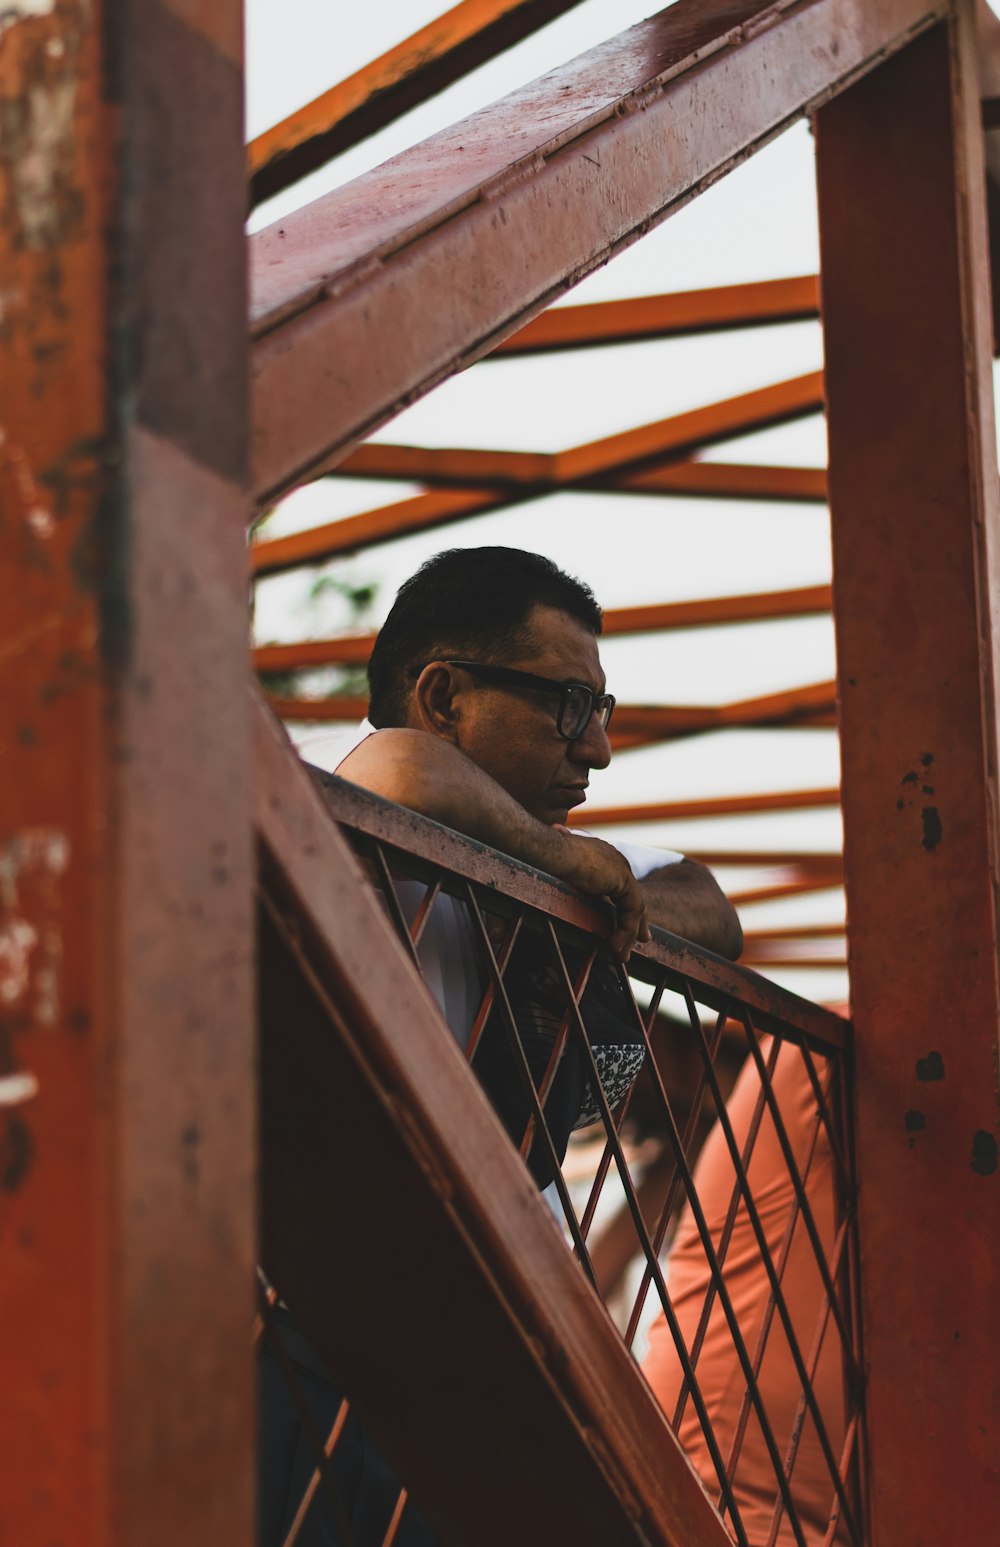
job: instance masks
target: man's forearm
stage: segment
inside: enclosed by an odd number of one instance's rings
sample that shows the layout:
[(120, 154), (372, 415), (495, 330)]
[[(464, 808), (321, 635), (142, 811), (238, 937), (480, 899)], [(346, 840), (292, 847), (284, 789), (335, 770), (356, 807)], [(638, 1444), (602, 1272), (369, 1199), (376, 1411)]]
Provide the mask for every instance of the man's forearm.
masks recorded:
[(353, 750), (338, 768), (338, 775), (551, 874), (561, 875), (562, 856), (566, 846), (563, 835), (535, 819), (471, 759), (449, 743), (416, 730), (400, 729), (379, 731)]
[(695, 861), (687, 859), (652, 872), (640, 881), (650, 922), (732, 960), (737, 960), (743, 948), (742, 928), (735, 910), (708, 869)]
[(625, 960), (636, 940), (649, 940), (644, 897), (624, 857), (610, 845), (595, 837), (571, 834), (567, 828), (542, 824), (480, 767), (450, 743), (420, 731), (397, 729), (376, 732), (345, 758), (337, 770), (340, 776), (549, 873), (593, 896), (609, 898), (618, 910), (617, 927), (609, 938), (612, 949)]

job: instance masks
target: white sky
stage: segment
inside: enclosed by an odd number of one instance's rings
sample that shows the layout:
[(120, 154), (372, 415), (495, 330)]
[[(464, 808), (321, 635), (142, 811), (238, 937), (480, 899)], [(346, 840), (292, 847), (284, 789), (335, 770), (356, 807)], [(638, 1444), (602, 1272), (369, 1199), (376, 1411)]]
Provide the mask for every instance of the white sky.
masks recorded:
[[(595, 495), (561, 495), (398, 541), (328, 565), (325, 573), (379, 585), (368, 624), (378, 626), (400, 582), (425, 558), (444, 547), (498, 542), (540, 550), (589, 582), (605, 607), (812, 585), (830, 580), (829, 520), (823, 506)], [(820, 367), (823, 347), (818, 323), (802, 323), (475, 365), (399, 416), (375, 438), (427, 445), (557, 450)], [(801, 123), (569, 294), (572, 303), (817, 272), (818, 256), (812, 139)], [(832, 623), (817, 617), (609, 640), (601, 647), (611, 690), (628, 702), (717, 704), (831, 678), (835, 671)], [(392, 0), (347, 11), (324, 0), (247, 0), (248, 134), (260, 132), (441, 13), (445, 0)], [(836, 733), (832, 730), (723, 732), (621, 755), (591, 786), (594, 805), (836, 785), (839, 779)], [(256, 230), (630, 25), (651, 10), (649, 0), (589, 0), (261, 209), (253, 219)], [(800, 811), (629, 829), (633, 838), (680, 848), (838, 849), (839, 811)], [(308, 603), (309, 572), (268, 579), (258, 587), (256, 630), (260, 642), (329, 636), (348, 621), (338, 597)], [(413, 486), (329, 479), (291, 495), (269, 520), (267, 537), (406, 498)], [(718, 447), (711, 459), (822, 466), (826, 458), (824, 425), (818, 417)], [(836, 890), (746, 908), (745, 928), (842, 920), (844, 896)], [(846, 972), (835, 969), (770, 973), (794, 990), (831, 1002), (847, 998)], [(734, 889), (758, 882), (761, 873), (720, 871), (720, 880)]]

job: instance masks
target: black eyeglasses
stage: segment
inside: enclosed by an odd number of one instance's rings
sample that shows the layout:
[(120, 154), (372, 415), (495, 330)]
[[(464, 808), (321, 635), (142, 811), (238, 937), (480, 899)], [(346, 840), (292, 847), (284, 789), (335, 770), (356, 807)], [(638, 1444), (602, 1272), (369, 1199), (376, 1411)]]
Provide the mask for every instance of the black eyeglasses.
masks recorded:
[[(515, 669), (483, 663), (450, 659), (441, 663), (462, 669), (488, 682), (518, 687), (560, 696), (556, 725), (558, 734), (568, 741), (577, 740), (584, 732), (595, 713), (602, 728), (607, 728), (616, 702), (612, 694), (597, 694), (583, 683), (563, 682)], [(412, 675), (418, 676), (423, 666), (413, 669)]]

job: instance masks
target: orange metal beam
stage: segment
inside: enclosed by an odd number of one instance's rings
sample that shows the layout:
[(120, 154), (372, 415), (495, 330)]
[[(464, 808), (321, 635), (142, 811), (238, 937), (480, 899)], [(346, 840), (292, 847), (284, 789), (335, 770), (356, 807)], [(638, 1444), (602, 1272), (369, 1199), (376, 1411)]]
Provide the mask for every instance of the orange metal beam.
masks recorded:
[[(827, 726), (835, 724), (835, 696), (833, 683), (822, 683), (759, 698), (721, 706), (657, 706), (618, 704), (612, 726), (612, 745), (618, 736), (639, 745), (735, 726)], [(275, 696), (270, 698), (271, 707), (282, 719), (300, 722), (355, 722), (366, 716), (367, 699), (336, 695), (324, 698)], [(258, 666), (258, 670), (289, 670), (297, 651), (306, 651), (308, 646), (269, 646), (269, 652), (255, 651), (257, 658), (285, 665)]]
[(832, 888), (840, 885), (842, 878), (840, 871), (829, 874), (809, 872), (786, 880), (728, 893), (731, 901), (739, 908), (753, 903), (778, 900), (788, 897)]
[(252, 205), (259, 204), (433, 96), (464, 75), (544, 26), (547, 22), (573, 8), (580, 0), (463, 0), (423, 28), (253, 140), (247, 150)]
[[(571, 285), (769, 139), (798, 115), (809, 111), (945, 11), (945, 0), (785, 0), (780, 7), (751, 0), (680, 0), (667, 10), (251, 238), (255, 487), (262, 502), (343, 458), (354, 444), (439, 381), (482, 356)], [(699, 123), (699, 134), (677, 142), (677, 153), (666, 165), (659, 149), (678, 124)], [(357, 371), (342, 372), (344, 359), (360, 362)]]
[(562, 307), (552, 307), (503, 342), (487, 358), (556, 351), (814, 318), (818, 316), (818, 279), (811, 275), (798, 277)]
[(829, 411), (835, 614), (841, 689), (845, 872), (856, 1027), (857, 1143), (872, 1543), (988, 1540), (1000, 1513), (1000, 1345), (996, 1336), (996, 1244), (1000, 1236), (1000, 1170), (997, 1162), (998, 838), (996, 658), (1000, 626), (995, 576), (1000, 527), (991, 369), (990, 298), (980, 112), (971, 5), (961, 3), (951, 18), (821, 112), (816, 123)]
[(145, 5), (63, 0), (57, 5), (8, 5), (0, 22), (0, 269), (4, 283), (0, 350), (0, 700), (5, 718), (0, 816), (0, 1371), (0, 1541), (21, 1547), (161, 1547), (250, 1541), (254, 1538), (252, 1326), (255, 1203), (249, 746), (246, 683), (247, 376), (242, 123), (242, 7), (234, 0), (194, 8), (184, 0)]
[(673, 494), (695, 497), (826, 503), (826, 469), (755, 464), (740, 464), (687, 460), (635, 472), (628, 472), (600, 486), (622, 493), (653, 494)]
[[(443, 1539), (503, 1547), (515, 1540), (533, 1547), (569, 1539), (581, 1547), (634, 1544), (652, 1547), (726, 1547), (728, 1535), (619, 1337), (552, 1225), (551, 1217), (360, 871), (359, 866), (280, 729), (260, 708), (256, 761), (262, 885), (261, 1088), (263, 1264), (296, 1310), (324, 1361), (351, 1395)], [(520, 1417), (492, 1426), (489, 1446), (471, 1418), (486, 1391), (496, 1412)], [(329, 1187), (328, 1178), (357, 1170), (359, 1132), (368, 1158), (363, 1186)], [(434, 1424), (413, 1422), (413, 1392), (435, 1392)], [(421, 820), (390, 808), (388, 816), (409, 829)], [(399, 1260), (408, 1262), (406, 1295), (399, 1295)]]
[[(484, 511), (504, 509), (521, 497), (534, 498), (533, 490), (483, 489), (446, 487), (282, 538), (256, 542), (251, 549), (251, 567), (256, 576), (275, 573), (390, 540), (410, 532), (437, 528)], [(821, 469), (700, 462), (687, 460), (637, 472), (627, 471), (601, 479), (598, 486), (612, 493), (673, 494), (695, 497), (824, 503), (826, 498), (826, 473)], [(362, 467), (352, 468), (353, 476), (366, 476)], [(573, 490), (575, 484), (559, 484), (559, 490)]]
[(768, 811), (837, 806), (840, 800), (839, 789), (824, 789), (705, 798), (685, 801), (603, 807), (570, 814), (569, 825), (590, 827), (604, 825), (675, 820)]
[(710, 598), (609, 610), (603, 616), (603, 635), (610, 636), (726, 624), (744, 621), (756, 621), (819, 614), (830, 610), (832, 590), (828, 584), (790, 590)]
[(776, 426), (823, 409), (823, 376), (821, 370), (765, 387), (559, 453), (555, 460), (556, 478), (563, 483), (576, 483), (634, 465), (704, 448), (753, 431)]
[(510, 496), (481, 489), (441, 489), (284, 537), (254, 543), (250, 550), (251, 569), (256, 577), (282, 572), (306, 564), (314, 564), (338, 555), (393, 539), (406, 533), (430, 529), (510, 504)]
[(273, 712), (283, 720), (295, 723), (330, 723), (357, 724), (367, 715), (368, 698), (350, 696), (334, 696), (322, 699), (298, 698), (279, 695), (268, 695), (268, 702)]
[(379, 442), (366, 442), (340, 463), (338, 471), (345, 476), (387, 478), (443, 485), (521, 486), (532, 491), (581, 488), (616, 488), (627, 483), (630, 469), (638, 465), (682, 455), (761, 429), (768, 428), (820, 411), (823, 405), (823, 372), (815, 372), (748, 392), (557, 453), (451, 448), (431, 448)]
[[(684, 628), (820, 614), (829, 610), (831, 588), (825, 585), (786, 591), (687, 601), (609, 610), (603, 618), (603, 637)], [(368, 659), (376, 634), (368, 632), (327, 639), (256, 647), (252, 658), (257, 672), (275, 672), (331, 664), (364, 664)], [(292, 539), (278, 539), (272, 544), (260, 544), (261, 550)], [(271, 573), (266, 560), (261, 572)]]
[(759, 970), (766, 968), (771, 971), (792, 969), (799, 970), (826, 970), (838, 968), (845, 969), (848, 965), (846, 954), (825, 956), (821, 954), (805, 955), (775, 951), (758, 954), (752, 951), (745, 954), (745, 964)]
[(259, 673), (279, 673), (334, 664), (347, 665), (364, 665), (368, 661), (374, 640), (374, 634), (366, 632), (324, 640), (312, 640), (283, 644), (270, 644), (256, 647), (252, 654), (253, 667)]
[(761, 931), (744, 931), (744, 945), (751, 944), (757, 947), (763, 944), (778, 943), (788, 941), (813, 941), (827, 939), (841, 939), (845, 937), (846, 927), (842, 922), (837, 924), (804, 926), (792, 926)]

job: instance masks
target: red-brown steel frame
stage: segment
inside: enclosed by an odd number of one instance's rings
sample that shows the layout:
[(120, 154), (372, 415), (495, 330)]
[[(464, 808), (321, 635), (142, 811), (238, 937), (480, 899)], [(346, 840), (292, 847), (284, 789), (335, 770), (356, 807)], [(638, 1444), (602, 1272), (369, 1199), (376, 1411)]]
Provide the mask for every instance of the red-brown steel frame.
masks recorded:
[(247, 383), (242, 120), (242, 15), (238, 0), (197, 8), (182, 0), (64, 0), (64, 4), (6, 7), (0, 20), (0, 268), (3, 274), (0, 391), (0, 682), (5, 724), (0, 829), (0, 1356), (1, 1541), (24, 1547), (248, 1543), (254, 1533), (252, 1383), (246, 1340), (253, 1310), (254, 1204), (251, 774), (246, 692)]
[(998, 1167), (997, 724), (995, 666), (998, 631), (997, 550), (1000, 527), (991, 373), (990, 292), (973, 7), (961, 0), (950, 19), (821, 112), (816, 124), (828, 399), (835, 614), (839, 656), (845, 859), (853, 1007), (857, 1029), (857, 1130), (870, 1452), (869, 1480), (873, 1545), (989, 1540), (1000, 1514), (1000, 1346), (996, 1334), (1000, 1183)]
[[(5, 131), (0, 160), (5, 265), (0, 463), (7, 617), (0, 667), (10, 724), (2, 841), (3, 1013), (0, 1078), (5, 1269), (0, 1279), (5, 1401), (0, 1529), (25, 1544), (250, 1540), (250, 1379), (239, 1309), (249, 1325), (253, 1241), (248, 778), (242, 545), (248, 473), (239, 7), (66, 1), (55, 10), (15, 8), (0, 30)], [(666, 13), (295, 217), (253, 240), (256, 491), (263, 500), (341, 459), (364, 432), (517, 329), (551, 299), (808, 110), (817, 117), (852, 979), (858, 1030), (857, 1096), (870, 1439), (867, 1500), (874, 1544), (986, 1539), (996, 1523), (999, 1376), (993, 1326), (997, 1224), (997, 724), (994, 676), (998, 521), (980, 112), (971, 0), (680, 1)], [(390, 989), (406, 965), (315, 796), (259, 709), (258, 804), (269, 926), (313, 1018), (298, 1051), (353, 1087), (427, 1221), (433, 1215), (524, 1390), (536, 1395), (578, 1525), (577, 1541), (717, 1542), (718, 1530), (675, 1445), (606, 1339), (597, 1306), (548, 1232), (484, 1102), (458, 1134), (447, 1113), (468, 1091), (418, 992), (406, 1037), (397, 1036)], [(264, 1196), (269, 1243), (314, 1312), (340, 1266), (286, 1206), (302, 1176), (272, 1149)], [(439, 1466), (389, 1402), (382, 1417), (458, 1531), (475, 1518), (477, 1472)], [(565, 454), (566, 480), (599, 480), (688, 444), (657, 425)], [(268, 1100), (297, 1113), (304, 1087), (277, 1047)], [(388, 1352), (410, 1376), (425, 1355), (404, 1317)], [(665, 124), (700, 124), (668, 168), (656, 152)], [(498, 1179), (493, 1213), (469, 1181), (486, 1155)], [(431, 175), (380, 206), (388, 182), (419, 163)], [(316, 1099), (302, 1127), (338, 1154)], [(345, 1288), (363, 1321), (372, 1280), (360, 1271)], [(364, 1071), (374, 1063), (402, 1084), (396, 1106)], [(359, 982), (364, 959), (385, 963), (385, 981)], [(343, 1034), (343, 1057), (319, 1034), (332, 1020)], [(604, 811), (607, 822), (679, 808)], [(524, 1525), (497, 1513), (495, 1540)], [(826, 804), (835, 790), (778, 799)], [(537, 1516), (538, 1540), (566, 1522)]]

